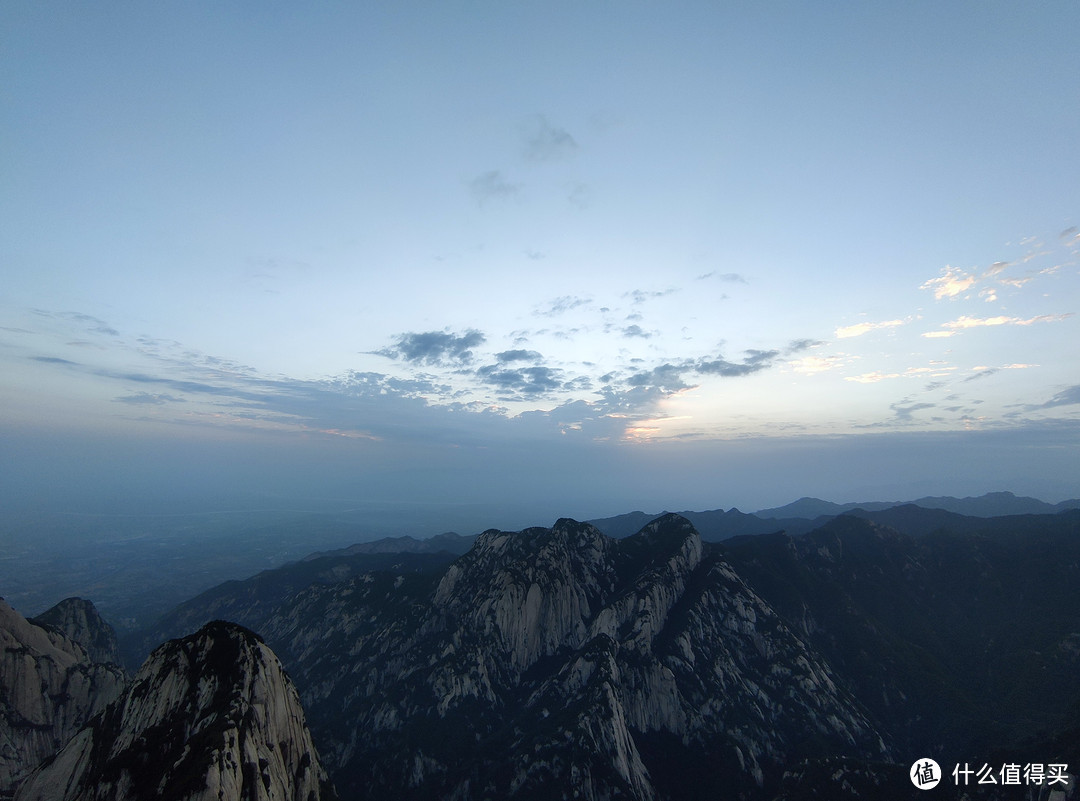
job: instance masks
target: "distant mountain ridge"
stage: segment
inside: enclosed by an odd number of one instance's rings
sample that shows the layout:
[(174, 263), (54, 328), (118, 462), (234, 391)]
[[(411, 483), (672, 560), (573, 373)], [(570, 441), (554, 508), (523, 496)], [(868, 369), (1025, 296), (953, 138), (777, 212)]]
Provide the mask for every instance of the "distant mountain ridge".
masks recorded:
[(859, 508), (869, 511), (880, 511), (885, 509), (909, 504), (931, 509), (940, 509), (972, 517), (992, 517), (1028, 514), (1053, 514), (1070, 509), (1080, 508), (1080, 499), (1070, 499), (1053, 505), (1032, 497), (1018, 496), (1006, 490), (972, 497), (958, 498), (950, 496), (928, 496), (909, 501), (884, 502), (880, 501), (838, 504), (811, 497), (805, 497), (784, 506), (759, 510), (753, 514), (760, 518), (802, 518), (811, 519), (826, 515), (836, 516)]
[[(683, 511), (677, 513), (693, 523), (705, 541), (716, 542), (735, 536), (774, 533), (780, 531), (793, 535), (804, 534), (826, 523), (829, 519), (858, 510), (866, 512), (881, 512), (898, 507), (909, 506), (945, 511), (970, 517), (987, 518), (1011, 515), (1054, 514), (1080, 507), (1080, 499), (1067, 500), (1057, 504), (1050, 504), (1034, 498), (1017, 496), (1010, 492), (992, 492), (977, 497), (957, 498), (946, 496), (930, 496), (911, 501), (878, 501), (840, 504), (807, 496), (784, 506), (759, 510), (753, 513), (745, 513), (735, 508), (727, 510)], [(637, 511), (612, 517), (588, 520), (608, 536), (619, 538), (631, 535), (648, 523), (669, 512), (654, 514)]]

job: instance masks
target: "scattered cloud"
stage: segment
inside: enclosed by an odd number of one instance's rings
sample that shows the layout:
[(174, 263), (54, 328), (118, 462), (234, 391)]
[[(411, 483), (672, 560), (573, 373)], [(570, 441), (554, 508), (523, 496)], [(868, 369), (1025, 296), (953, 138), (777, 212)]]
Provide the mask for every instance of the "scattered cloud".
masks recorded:
[(502, 364), (519, 361), (539, 361), (542, 357), (540, 353), (536, 351), (521, 349), (503, 351), (494, 355), (498, 362)]
[(683, 378), (684, 373), (694, 369), (693, 362), (684, 362), (680, 364), (665, 363), (646, 371), (636, 373), (627, 379), (627, 384), (632, 387), (642, 388), (647, 387), (658, 389), (663, 392), (671, 393), (690, 388), (690, 384), (686, 383)]
[(702, 280), (713, 279), (725, 282), (747, 284), (745, 277), (737, 273), (719, 273), (715, 271), (696, 276), (696, 280)]
[(630, 338), (651, 338), (652, 334), (645, 331), (638, 325), (634, 324), (623, 328), (622, 331), (623, 336)]
[(78, 363), (62, 358), (49, 356), (31, 356), (30, 359), (34, 361), (45, 363), (65, 365), (75, 366), (79, 366)]
[(925, 338), (946, 338), (954, 336), (957, 332), (953, 331), (944, 331), (938, 330), (936, 331), (925, 332), (920, 335)]
[(509, 198), (519, 193), (522, 185), (509, 182), (500, 170), (493, 170), (480, 174), (469, 183), (470, 190), (477, 202), (482, 205), (489, 200)]
[(1035, 408), (1050, 408), (1067, 405), (1080, 404), (1080, 385), (1074, 385), (1055, 394), (1051, 399)]
[(959, 269), (946, 266), (942, 271), (942, 275), (936, 278), (928, 280), (921, 285), (919, 289), (928, 289), (933, 291), (936, 299), (954, 298), (970, 289), (978, 280), (976, 276)]
[(628, 297), (634, 305), (641, 304), (648, 300), (663, 297), (679, 291), (677, 288), (668, 288), (668, 289), (656, 291), (636, 290), (624, 293), (623, 297)]
[(895, 414), (895, 422), (903, 424), (908, 424), (914, 422), (914, 413), (920, 411), (936, 407), (935, 403), (914, 403), (906, 406), (901, 403), (890, 404), (890, 408)]
[(592, 302), (591, 297), (576, 297), (567, 295), (561, 296), (549, 302), (543, 307), (537, 309), (535, 313), (541, 316), (549, 317), (558, 316), (574, 309), (586, 306)]
[(503, 368), (498, 365), (488, 365), (476, 369), (475, 376), (484, 383), (504, 392), (509, 392), (525, 396), (535, 396), (548, 394), (563, 387), (564, 379), (560, 370), (544, 366), (537, 366), (509, 369)]
[(907, 321), (898, 319), (880, 322), (870, 322), (860, 323), (849, 326), (837, 328), (834, 335), (840, 339), (855, 337), (861, 336), (871, 331), (875, 330), (892, 328), (904, 325)]
[(407, 333), (399, 335), (394, 346), (375, 351), (375, 354), (418, 364), (441, 365), (450, 363), (467, 364), (473, 360), (472, 349), (484, 343), (487, 338), (479, 331), (471, 329), (460, 335), (457, 335), (443, 331), (416, 333)]
[(789, 342), (784, 354), (792, 354), (800, 352), (826, 344), (822, 341), (809, 339), (800, 339)]
[(803, 375), (813, 375), (831, 370), (843, 364), (845, 360), (841, 357), (835, 356), (828, 357), (809, 356), (793, 360), (788, 363), (792, 370)]
[(763, 370), (771, 366), (773, 362), (781, 353), (777, 350), (771, 350), (767, 351), (753, 349), (745, 351), (745, 358), (740, 362), (731, 362), (721, 358), (710, 360), (700, 359), (694, 366), (695, 372), (708, 375), (718, 375), (726, 377), (745, 376)]
[(1016, 317), (998, 316), (986, 318), (967, 316), (962, 316), (952, 321), (941, 324), (945, 328), (957, 330), (981, 327), (990, 327), (1004, 325), (1012, 325), (1027, 326), (1041, 322), (1059, 321), (1071, 317), (1071, 313), (1052, 315), (1042, 315), (1025, 319)]
[(179, 398), (165, 394), (154, 394), (143, 392), (126, 396), (114, 398), (114, 402), (120, 402), (135, 405), (162, 405), (172, 402), (185, 402), (184, 398)]
[(535, 115), (525, 122), (523, 128), (524, 140), (523, 155), (526, 160), (537, 162), (543, 162), (567, 158), (575, 154), (578, 149), (578, 145), (574, 138), (565, 129), (550, 124), (543, 115)]
[(874, 371), (855, 376), (848, 376), (843, 380), (859, 383), (876, 383), (882, 380), (901, 377), (900, 373), (883, 373), (879, 371)]

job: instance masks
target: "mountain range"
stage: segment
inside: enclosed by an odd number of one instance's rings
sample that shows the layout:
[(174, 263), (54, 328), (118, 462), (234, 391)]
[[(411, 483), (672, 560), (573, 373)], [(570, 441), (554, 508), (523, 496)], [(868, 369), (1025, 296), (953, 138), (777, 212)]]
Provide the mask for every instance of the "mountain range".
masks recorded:
[[(1025, 760), (1080, 765), (1080, 510), (979, 517), (913, 503), (806, 519), (795, 533), (739, 511), (698, 513), (718, 541), (708, 541), (690, 515), (629, 515), (588, 524), (564, 518), (549, 527), (422, 541), (401, 538), (320, 553), (242, 581), (227, 582), (179, 606), (150, 629), (121, 638), (120, 650), (136, 676), (128, 682), (90, 604), (71, 601), (31, 622), (4, 606), (2, 657), (6, 681), (33, 639), (38, 676), (48, 673), (45, 642), (64, 647), (66, 671), (96, 670), (119, 679), (73, 721), (54, 691), (3, 688), (5, 700), (30, 697), (65, 720), (45, 749), (22, 749), (6, 768), (8, 790), (22, 782), (21, 798), (119, 799), (181, 785), (192, 799), (215, 788), (247, 787), (255, 798), (331, 798), (363, 799), (701, 799), (919, 798), (907, 774), (915, 757), (931, 755), (942, 764)], [(1037, 798), (1025, 788), (998, 788), (973, 798)], [(732, 535), (752, 517), (772, 530)], [(938, 797), (961, 798), (961, 788), (942, 787)], [(814, 504), (799, 502), (793, 513), (817, 514)], [(8, 726), (5, 743), (30, 729)], [(635, 533), (620, 532), (633, 520), (643, 523)]]

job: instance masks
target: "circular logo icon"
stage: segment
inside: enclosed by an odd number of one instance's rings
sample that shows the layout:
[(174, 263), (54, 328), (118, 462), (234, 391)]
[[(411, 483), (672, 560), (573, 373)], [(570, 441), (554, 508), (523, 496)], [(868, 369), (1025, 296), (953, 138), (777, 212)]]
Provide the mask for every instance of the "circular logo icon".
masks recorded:
[(915, 787), (925, 791), (936, 786), (941, 781), (942, 777), (941, 769), (937, 762), (932, 759), (926, 758), (920, 758), (912, 765), (909, 775)]

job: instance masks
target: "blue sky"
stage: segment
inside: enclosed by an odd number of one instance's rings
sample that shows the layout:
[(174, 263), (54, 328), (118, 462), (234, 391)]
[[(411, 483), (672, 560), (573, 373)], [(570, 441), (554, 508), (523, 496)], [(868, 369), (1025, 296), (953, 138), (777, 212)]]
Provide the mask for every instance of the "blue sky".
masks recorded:
[(756, 508), (815, 493), (838, 501), (1011, 489), (1055, 500), (1080, 495), (1080, 255), (1080, 50), (1074, 45), (1080, 10), (1074, 3), (735, 4), (673, 3), (114, 4), (13, 3), (0, 8), (1, 159), (0, 440), (6, 443), (8, 496), (47, 497), (77, 488), (137, 493), (167, 486), (448, 502), (516, 499), (583, 516), (644, 508)]

